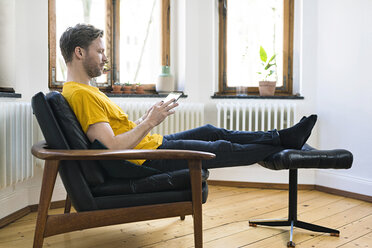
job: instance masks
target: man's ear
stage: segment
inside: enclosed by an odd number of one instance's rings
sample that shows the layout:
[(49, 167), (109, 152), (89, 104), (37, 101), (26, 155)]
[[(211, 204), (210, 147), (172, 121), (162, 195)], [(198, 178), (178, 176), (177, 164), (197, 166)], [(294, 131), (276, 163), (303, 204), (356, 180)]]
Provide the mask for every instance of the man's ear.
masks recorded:
[(83, 51), (84, 53), (83, 48), (79, 47), (75, 47), (75, 48), (74, 52), (78, 59), (81, 59), (83, 56)]

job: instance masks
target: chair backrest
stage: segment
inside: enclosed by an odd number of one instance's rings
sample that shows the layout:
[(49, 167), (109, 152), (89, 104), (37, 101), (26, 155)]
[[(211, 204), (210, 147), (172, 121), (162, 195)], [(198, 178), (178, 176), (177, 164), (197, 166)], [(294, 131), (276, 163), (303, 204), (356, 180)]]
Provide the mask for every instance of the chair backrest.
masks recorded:
[[(80, 124), (65, 98), (58, 92), (51, 92), (46, 95), (47, 101), (49, 104), (63, 134), (71, 150), (72, 149), (89, 149), (91, 143), (88, 139), (86, 135), (83, 131)], [(97, 161), (87, 160), (79, 161), (82, 172), (87, 181), (90, 186), (93, 186), (104, 183), (105, 179), (103, 170)]]
[[(48, 93), (47, 98), (41, 91), (32, 98), (32, 108), (49, 148), (54, 149), (88, 149), (89, 141), (81, 129), (80, 125), (65, 99), (60, 93), (56, 92)], [(105, 178), (101, 168), (96, 161), (85, 161), (81, 163), (77, 161), (61, 161), (59, 172), (62, 180), (74, 206), (77, 211), (92, 210), (97, 209), (97, 207), (90, 190), (89, 186), (95, 185), (104, 182)], [(67, 131), (69, 135), (65, 135)]]

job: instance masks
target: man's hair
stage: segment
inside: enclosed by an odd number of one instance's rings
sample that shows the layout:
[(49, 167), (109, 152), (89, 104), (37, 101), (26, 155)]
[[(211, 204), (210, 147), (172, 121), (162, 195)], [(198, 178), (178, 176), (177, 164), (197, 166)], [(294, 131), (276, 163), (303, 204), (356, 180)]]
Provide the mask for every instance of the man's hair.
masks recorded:
[(62, 35), (60, 39), (60, 47), (62, 55), (66, 63), (71, 62), (75, 48), (79, 46), (84, 49), (88, 49), (89, 45), (96, 39), (99, 37), (103, 37), (103, 30), (97, 29), (93, 25), (85, 24), (78, 24), (73, 27), (69, 27)]

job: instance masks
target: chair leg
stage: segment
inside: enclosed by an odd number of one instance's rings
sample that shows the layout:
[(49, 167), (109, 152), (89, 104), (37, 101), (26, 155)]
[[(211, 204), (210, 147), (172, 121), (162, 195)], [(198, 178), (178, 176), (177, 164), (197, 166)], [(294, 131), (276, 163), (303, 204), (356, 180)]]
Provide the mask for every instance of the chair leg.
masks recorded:
[(49, 206), (50, 208), (51, 199), (55, 183), (58, 171), (59, 161), (52, 160), (47, 160), (45, 163), (42, 182), (40, 197), (38, 209), (38, 213), (35, 230), (34, 241), (33, 248), (41, 248), (43, 245), (45, 229), (47, 220), (48, 212)]
[(181, 215), (180, 218), (182, 221), (185, 220), (185, 215)]
[(71, 200), (68, 194), (67, 194), (65, 202), (65, 206), (64, 213), (70, 213), (71, 209)]
[(293, 233), (294, 221), (291, 221), (290, 226), (291, 226), (290, 235), (290, 239), (288, 243), (287, 241), (287, 247), (295, 247), (295, 243), (293, 241)]
[(190, 174), (191, 181), (192, 197), (193, 212), (194, 232), (194, 238), (195, 248), (202, 248), (203, 244), (202, 229), (202, 193), (201, 174), (202, 162), (199, 160), (189, 160), (188, 162)]
[(291, 224), (292, 223), (288, 220), (249, 220), (249, 226), (256, 227), (257, 225), (272, 226), (290, 226)]
[(297, 221), (295, 226), (300, 228), (313, 231), (318, 232), (330, 233), (331, 236), (336, 236), (338, 237), (340, 232), (338, 230), (325, 227), (309, 223), (300, 221)]

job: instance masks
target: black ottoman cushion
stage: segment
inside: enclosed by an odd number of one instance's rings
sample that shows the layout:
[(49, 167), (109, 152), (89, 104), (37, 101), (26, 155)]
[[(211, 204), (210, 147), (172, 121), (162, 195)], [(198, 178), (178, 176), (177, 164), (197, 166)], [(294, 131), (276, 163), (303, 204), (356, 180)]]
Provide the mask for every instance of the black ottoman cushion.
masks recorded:
[(302, 150), (287, 149), (280, 152), (274, 154), (270, 156), (263, 161), (259, 162), (260, 165), (266, 168), (274, 170), (293, 169), (305, 168), (312, 169), (349, 169), (351, 166), (353, 161), (353, 157), (352, 153), (348, 151), (343, 149), (323, 150), (318, 150), (306, 144), (302, 148)]

